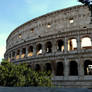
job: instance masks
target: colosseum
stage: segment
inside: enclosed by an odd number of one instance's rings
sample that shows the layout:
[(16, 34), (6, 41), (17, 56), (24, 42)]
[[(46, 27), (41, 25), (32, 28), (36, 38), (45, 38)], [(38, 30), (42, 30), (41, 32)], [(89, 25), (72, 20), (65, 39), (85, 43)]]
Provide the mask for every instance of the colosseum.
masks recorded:
[(6, 46), (5, 59), (8, 59), (9, 62), (12, 62), (16, 64), (26, 62), (28, 63), (30, 67), (36, 71), (51, 71), (52, 75), (53, 75), (52, 80), (53, 84), (57, 86), (60, 86), (66, 88), (70, 87), (87, 88), (92, 88), (92, 25), (90, 22), (90, 12), (87, 6), (81, 5), (77, 5), (79, 6), (75, 6), (60, 10), (38, 17), (27, 22), (21, 25), (14, 30), (9, 36), (6, 42)]

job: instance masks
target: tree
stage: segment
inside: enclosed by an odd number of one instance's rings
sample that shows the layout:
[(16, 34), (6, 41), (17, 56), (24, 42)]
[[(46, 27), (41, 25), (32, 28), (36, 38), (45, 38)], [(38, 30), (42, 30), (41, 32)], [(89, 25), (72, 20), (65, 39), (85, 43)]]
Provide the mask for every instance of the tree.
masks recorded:
[(0, 86), (7, 86), (12, 87), (10, 86), (14, 87), (15, 85), (15, 87), (24, 86), (46, 86), (51, 87), (52, 86), (51, 81), (51, 76), (47, 76), (49, 75), (45, 72), (36, 72), (32, 70), (32, 69), (27, 66), (29, 65), (25, 63), (21, 64), (15, 64), (4, 61), (4, 62), (1, 63), (0, 68)]

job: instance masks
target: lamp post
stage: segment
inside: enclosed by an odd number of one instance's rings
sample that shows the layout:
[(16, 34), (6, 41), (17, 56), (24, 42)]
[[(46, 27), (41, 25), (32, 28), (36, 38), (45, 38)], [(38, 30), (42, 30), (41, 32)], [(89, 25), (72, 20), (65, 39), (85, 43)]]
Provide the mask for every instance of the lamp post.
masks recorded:
[(90, 24), (92, 24), (92, 0), (77, 0), (82, 3), (83, 3), (83, 4), (88, 6), (90, 13), (91, 11), (91, 17), (90, 15), (91, 19)]

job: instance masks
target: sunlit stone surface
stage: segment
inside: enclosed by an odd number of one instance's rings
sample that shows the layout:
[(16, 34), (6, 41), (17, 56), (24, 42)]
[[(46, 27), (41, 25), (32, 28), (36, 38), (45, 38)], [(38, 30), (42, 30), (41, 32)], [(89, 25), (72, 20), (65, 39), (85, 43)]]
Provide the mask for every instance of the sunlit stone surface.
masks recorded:
[(52, 80), (53, 84), (57, 86), (61, 86), (65, 88), (70, 87), (92, 88), (92, 41), (92, 24), (90, 24), (90, 13), (89, 9), (85, 6), (76, 6), (60, 10), (50, 13), (47, 14), (34, 19), (20, 26), (13, 31), (9, 36), (6, 42), (6, 48), (5, 59), (9, 59), (7, 60), (16, 64), (25, 62), (29, 63), (31, 67), (29, 67), (33, 69), (36, 71), (51, 71), (51, 72), (53, 76)]

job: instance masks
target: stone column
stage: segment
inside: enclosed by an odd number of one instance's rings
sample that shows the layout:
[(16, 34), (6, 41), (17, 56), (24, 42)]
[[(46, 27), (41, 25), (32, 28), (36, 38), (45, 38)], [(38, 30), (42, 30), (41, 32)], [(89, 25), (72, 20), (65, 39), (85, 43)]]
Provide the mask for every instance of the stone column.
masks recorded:
[(77, 59), (79, 60), (78, 63), (79, 61), (78, 68), (78, 75), (81, 77), (79, 78), (83, 78), (84, 74), (84, 63), (81, 59)]
[(79, 53), (81, 49), (81, 40), (79, 35), (78, 34), (77, 41), (77, 49)]
[(40, 64), (41, 70), (43, 73), (44, 69), (44, 65), (42, 64)]
[(36, 56), (36, 44), (34, 44), (33, 47), (33, 56)]
[(45, 43), (43, 41), (42, 46), (42, 54), (45, 54)]
[(11, 51), (11, 61), (13, 58), (13, 51)]
[(6, 54), (5, 59), (8, 60), (8, 55), (7, 56)]
[(15, 53), (14, 59), (16, 60), (17, 52), (16, 50)]
[(56, 62), (55, 61), (51, 61), (52, 73), (55, 77), (56, 74)]
[(8, 55), (8, 62), (10, 62), (10, 52)]
[(23, 49), (20, 49), (19, 59), (20, 58), (21, 60), (22, 50)]
[(57, 50), (56, 49), (56, 42), (54, 38), (52, 41), (52, 51), (54, 54)]
[(11, 52), (9, 52), (9, 60), (11, 63)]
[(26, 57), (28, 57), (28, 47), (26, 47)]
[(65, 36), (64, 43), (64, 52), (67, 53), (68, 49), (68, 40)]
[(31, 63), (32, 67), (32, 70), (34, 70), (35, 65), (32, 61), (32, 65)]
[(8, 55), (6, 53), (4, 56), (5, 60), (8, 60)]
[(67, 59), (65, 57), (64, 64), (64, 78), (67, 79), (69, 75), (69, 63)]

